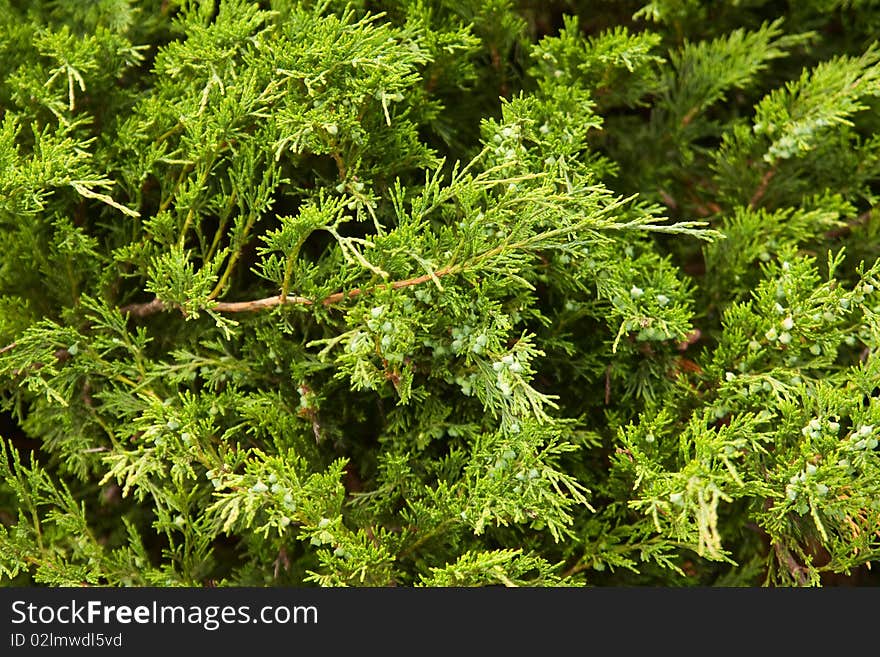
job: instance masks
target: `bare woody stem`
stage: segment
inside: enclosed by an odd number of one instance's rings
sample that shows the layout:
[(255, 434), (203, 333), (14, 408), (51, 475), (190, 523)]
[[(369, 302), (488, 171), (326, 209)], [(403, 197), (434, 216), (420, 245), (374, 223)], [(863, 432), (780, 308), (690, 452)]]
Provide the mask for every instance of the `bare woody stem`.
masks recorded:
[[(421, 284), (430, 281), (437, 282), (439, 278), (460, 272), (466, 265), (473, 265), (494, 257), (507, 249), (513, 250), (526, 248), (538, 240), (557, 236), (570, 232), (571, 227), (560, 227), (539, 235), (534, 235), (513, 243), (506, 240), (501, 244), (473, 258), (465, 263), (453, 264), (454, 260), (438, 270), (416, 277), (380, 284), (368, 289), (356, 288), (347, 291), (334, 293), (317, 302), (304, 297), (284, 295), (277, 295), (255, 300), (235, 302), (217, 302), (211, 306), (211, 310), (230, 313), (255, 311), (289, 304), (312, 305), (318, 304), (326, 306), (384, 289), (398, 289)], [(120, 309), (123, 314), (129, 313), (136, 317), (145, 317), (174, 307), (156, 298), (149, 302), (127, 305)]]
[(859, 215), (854, 219), (835, 229), (829, 231), (825, 233), (825, 237), (829, 239), (835, 239), (848, 234), (853, 230), (853, 228), (864, 224), (870, 220), (875, 209), (873, 208)]
[(749, 209), (755, 209), (757, 205), (761, 200), (766, 192), (770, 182), (776, 174), (776, 168), (774, 167), (767, 170), (763, 176), (756, 190), (750, 200), (749, 205)]
[(216, 311), (233, 313), (238, 312), (247, 312), (256, 311), (281, 305), (295, 304), (312, 305), (312, 301), (303, 297), (287, 295), (289, 296), (276, 296), (247, 301), (233, 302), (217, 302), (211, 309)]
[(120, 309), (123, 314), (130, 314), (135, 317), (144, 317), (166, 310), (166, 305), (162, 301), (156, 298), (149, 302), (129, 304)]
[(808, 569), (799, 563), (785, 546), (778, 542), (774, 542), (773, 547), (780, 562), (785, 565), (791, 575), (800, 586), (806, 586), (808, 583), (808, 578), (806, 574)]
[(347, 292), (340, 292), (332, 294), (321, 301), (322, 305), (331, 305), (347, 299), (352, 298), (369, 293), (374, 290), (391, 289), (398, 289), (421, 284), (443, 276), (458, 272), (456, 267), (446, 266), (432, 273), (433, 275), (427, 274), (417, 277), (379, 285), (371, 290), (366, 290), (359, 288), (355, 288)]
[[(356, 288), (343, 292), (334, 293), (317, 302), (300, 296), (273, 296), (254, 300), (234, 302), (217, 302), (210, 308), (215, 311), (230, 313), (258, 311), (282, 305), (298, 304), (303, 305), (313, 305), (318, 304), (326, 306), (334, 304), (382, 289), (398, 289), (418, 285), (457, 272), (460, 268), (452, 266), (446, 266), (434, 272), (416, 277), (378, 285), (371, 289)], [(140, 318), (148, 316), (174, 308), (157, 298), (149, 302), (129, 304), (120, 308), (121, 312)]]

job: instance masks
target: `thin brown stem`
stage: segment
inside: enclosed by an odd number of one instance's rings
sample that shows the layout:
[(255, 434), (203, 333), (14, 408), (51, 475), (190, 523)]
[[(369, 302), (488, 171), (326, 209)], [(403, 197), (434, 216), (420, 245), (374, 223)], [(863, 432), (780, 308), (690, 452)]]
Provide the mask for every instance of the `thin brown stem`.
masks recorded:
[(754, 209), (761, 200), (765, 194), (768, 186), (770, 182), (776, 174), (776, 168), (774, 167), (766, 171), (761, 180), (749, 203), (749, 208)]
[(797, 581), (800, 586), (806, 586), (808, 582), (807, 572), (807, 568), (799, 563), (785, 546), (778, 542), (774, 542), (773, 547), (780, 562), (784, 564), (793, 578)]
[(124, 306), (119, 310), (124, 314), (129, 314), (135, 317), (142, 318), (168, 309), (165, 303), (155, 297), (152, 301), (143, 303), (134, 303)]
[(563, 572), (562, 571), (561, 578), (566, 579), (571, 577), (585, 570), (589, 569), (592, 565), (591, 563), (584, 561), (580, 561)]
[(829, 239), (835, 239), (846, 235), (850, 233), (854, 227), (863, 225), (871, 219), (874, 208), (873, 208), (859, 215), (854, 219), (835, 229), (826, 232), (825, 237)]
[(612, 366), (610, 363), (605, 370), (605, 392), (604, 401), (606, 406), (610, 404), (611, 398), (611, 388), (612, 390), (611, 381)]
[[(457, 272), (458, 268), (446, 266), (431, 274), (426, 274), (421, 276), (403, 280), (394, 281), (390, 283), (378, 285), (374, 290), (389, 289), (398, 289), (421, 284), (433, 280), (434, 277), (439, 278)], [(366, 290), (359, 288), (355, 288), (346, 292), (340, 292), (331, 294), (320, 302), (324, 305), (330, 305), (371, 292), (373, 290)]]
[(4, 353), (13, 349), (17, 346), (17, 342), (14, 342), (4, 347), (0, 348), (0, 354)]
[[(273, 296), (253, 300), (234, 302), (217, 302), (210, 308), (214, 311), (232, 313), (257, 311), (281, 305), (297, 304), (302, 305), (313, 305), (318, 304), (326, 306), (334, 304), (382, 289), (398, 289), (421, 284), (459, 271), (458, 267), (446, 266), (430, 274), (426, 274), (416, 277), (378, 285), (370, 289), (356, 288), (343, 292), (334, 293), (317, 302), (300, 296)], [(172, 309), (173, 307), (156, 298), (149, 302), (128, 304), (120, 309), (123, 314), (128, 314), (140, 318), (149, 316), (156, 313)]]
[(338, 170), (339, 180), (346, 180), (347, 172), (346, 167), (341, 155), (338, 151), (332, 151), (331, 156), (335, 162)]
[(691, 123), (698, 113), (701, 107), (695, 106), (688, 111), (683, 117), (681, 121), (681, 126), (685, 127)]
[(216, 311), (233, 313), (240, 312), (250, 312), (274, 307), (280, 305), (296, 304), (307, 305), (313, 305), (312, 301), (303, 297), (295, 296), (289, 296), (283, 297), (277, 296), (273, 296), (254, 300), (235, 302), (218, 302), (211, 309)]
[[(396, 289), (417, 285), (430, 281), (435, 281), (441, 277), (460, 272), (466, 264), (472, 266), (492, 258), (506, 250), (522, 249), (541, 239), (552, 237), (570, 232), (571, 227), (561, 227), (539, 235), (529, 237), (513, 243), (506, 240), (499, 245), (473, 258), (466, 263), (457, 265), (449, 264), (433, 272), (416, 277), (377, 285), (370, 289), (357, 288), (347, 291), (334, 293), (317, 302), (299, 296), (273, 296), (255, 300), (236, 302), (216, 302), (211, 309), (220, 312), (247, 312), (269, 308), (281, 305), (295, 304), (312, 305), (318, 303), (325, 306), (334, 304), (379, 290)], [(145, 317), (170, 308), (157, 298), (149, 302), (138, 304), (129, 304), (121, 309), (123, 313), (127, 312), (137, 317)]]

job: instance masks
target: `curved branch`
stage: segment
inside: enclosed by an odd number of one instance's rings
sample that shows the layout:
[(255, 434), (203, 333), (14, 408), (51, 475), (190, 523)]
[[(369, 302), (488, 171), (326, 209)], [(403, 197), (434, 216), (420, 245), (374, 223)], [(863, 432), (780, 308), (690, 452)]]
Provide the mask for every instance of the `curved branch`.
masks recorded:
[[(398, 289), (416, 285), (435, 280), (458, 271), (457, 267), (447, 266), (434, 272), (411, 278), (378, 285), (372, 289), (355, 288), (348, 291), (334, 293), (317, 302), (322, 305), (328, 306), (378, 290), (387, 289)], [(274, 296), (253, 300), (233, 302), (217, 302), (211, 306), (211, 310), (229, 313), (252, 312), (287, 304), (314, 305), (316, 302), (304, 297), (287, 295), (289, 296)], [(148, 302), (128, 304), (119, 309), (124, 314), (129, 314), (135, 317), (141, 318), (172, 309), (176, 306), (168, 304), (157, 298)]]

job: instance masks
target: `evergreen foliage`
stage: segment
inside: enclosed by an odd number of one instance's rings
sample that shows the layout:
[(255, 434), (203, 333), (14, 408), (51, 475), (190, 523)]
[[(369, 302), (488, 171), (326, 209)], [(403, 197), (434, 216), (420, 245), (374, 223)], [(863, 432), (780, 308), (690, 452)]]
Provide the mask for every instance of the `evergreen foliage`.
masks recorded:
[(22, 585), (199, 586), (581, 586), (799, 586), (865, 581), (880, 553), (880, 73), (880, 6), (868, 0), (740, 1), (294, 0), (0, 0), (0, 406), (7, 417), (0, 445), (0, 582)]

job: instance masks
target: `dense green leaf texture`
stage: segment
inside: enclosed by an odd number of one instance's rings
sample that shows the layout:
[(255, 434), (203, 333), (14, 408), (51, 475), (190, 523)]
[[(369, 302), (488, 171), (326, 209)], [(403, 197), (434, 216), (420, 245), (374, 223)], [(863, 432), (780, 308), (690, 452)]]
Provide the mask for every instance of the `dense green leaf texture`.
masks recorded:
[(78, 2), (0, 0), (0, 581), (7, 585), (218, 586), (428, 586), (807, 585), (872, 583), (870, 565), (880, 557), (880, 118), (880, 8), (869, 2), (713, 2), (702, 0), (560, 2), (388, 0), (109, 0)]

